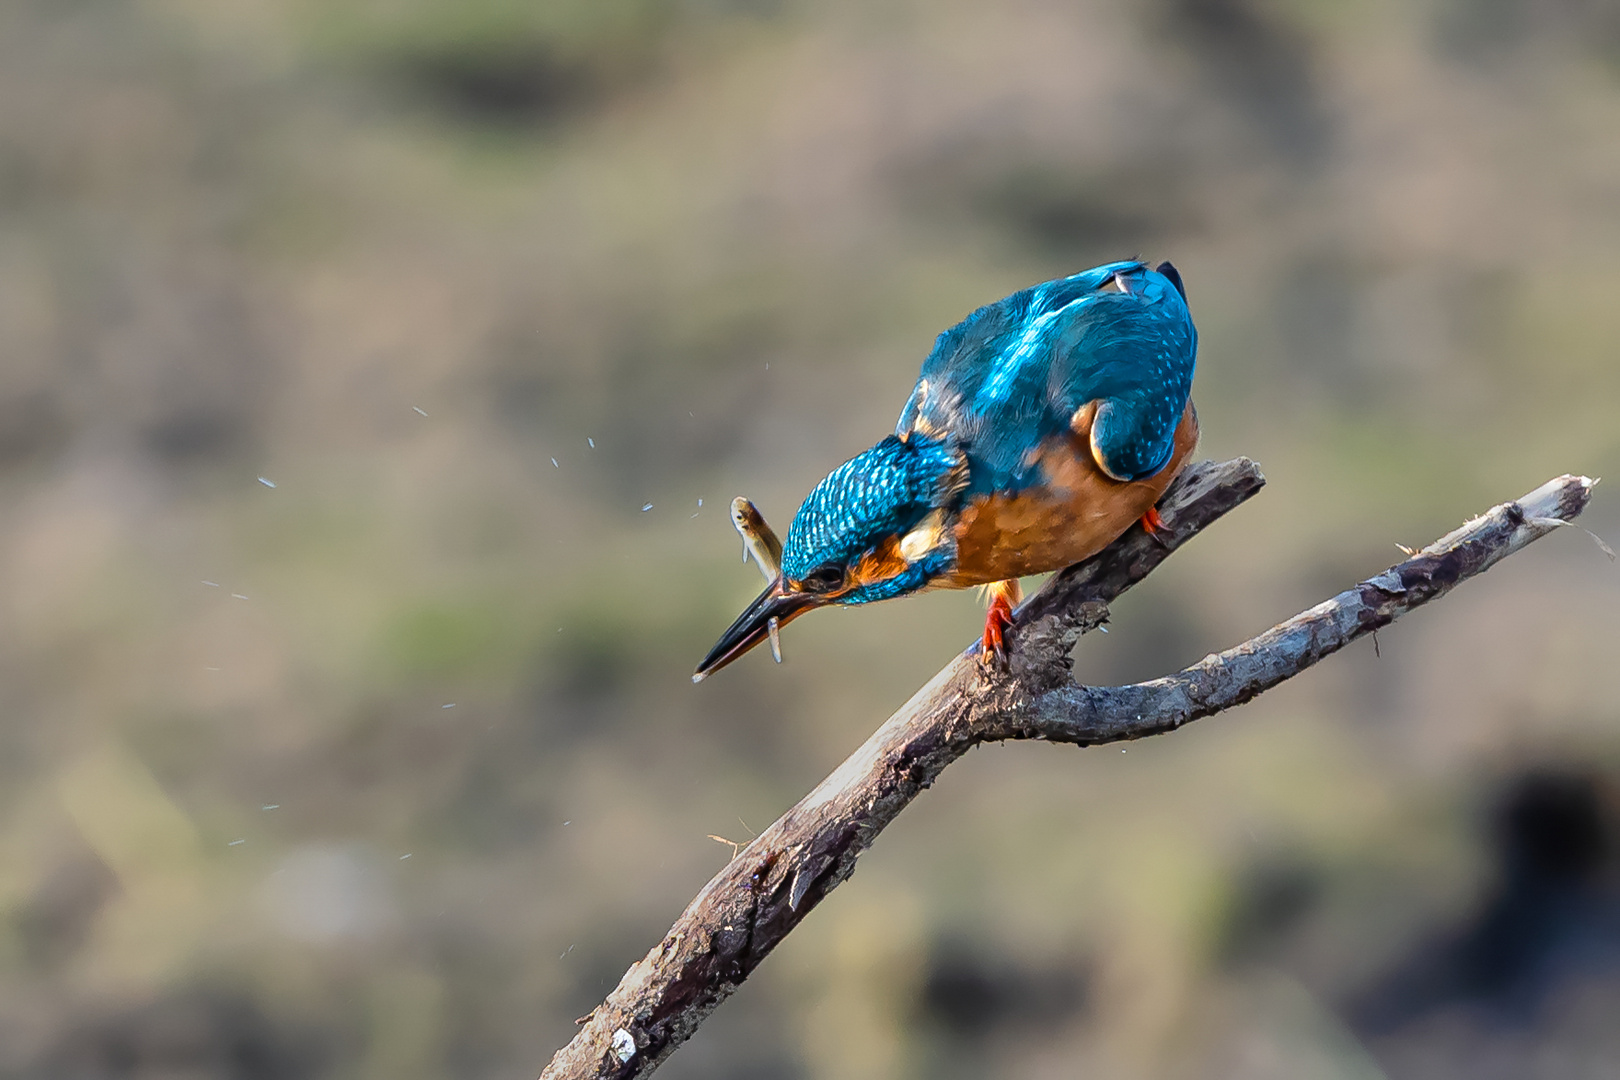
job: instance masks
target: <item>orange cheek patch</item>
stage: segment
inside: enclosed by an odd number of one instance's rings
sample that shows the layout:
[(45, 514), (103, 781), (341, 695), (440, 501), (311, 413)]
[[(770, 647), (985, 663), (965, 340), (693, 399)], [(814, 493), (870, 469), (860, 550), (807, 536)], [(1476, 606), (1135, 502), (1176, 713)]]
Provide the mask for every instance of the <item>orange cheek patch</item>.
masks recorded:
[(899, 538), (887, 538), (876, 548), (864, 554), (852, 568), (848, 576), (846, 592), (880, 581), (885, 581), (903, 572), (909, 566), (900, 552)]

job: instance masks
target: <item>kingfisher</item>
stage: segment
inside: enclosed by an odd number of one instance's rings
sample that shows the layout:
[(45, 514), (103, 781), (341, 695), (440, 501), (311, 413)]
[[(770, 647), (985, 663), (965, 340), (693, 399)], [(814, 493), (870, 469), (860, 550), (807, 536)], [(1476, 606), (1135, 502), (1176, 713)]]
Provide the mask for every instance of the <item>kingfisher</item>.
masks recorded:
[(693, 674), (698, 682), (768, 638), (779, 658), (778, 628), (818, 606), (859, 605), (935, 589), (986, 586), (991, 600), (981, 640), (981, 657), (1001, 656), (1021, 577), (1060, 569), (1096, 554), (1137, 522), (1151, 534), (1161, 526), (1155, 505), (1198, 443), (1198, 420), (1190, 397), (1198, 342), (1180, 275), (1171, 264), (1121, 260), (1027, 288), (977, 310), (937, 338), (892, 434), (830, 472), (803, 501), (781, 542), (747, 499), (734, 504), (733, 520), (767, 578), (767, 587), (724, 633)]

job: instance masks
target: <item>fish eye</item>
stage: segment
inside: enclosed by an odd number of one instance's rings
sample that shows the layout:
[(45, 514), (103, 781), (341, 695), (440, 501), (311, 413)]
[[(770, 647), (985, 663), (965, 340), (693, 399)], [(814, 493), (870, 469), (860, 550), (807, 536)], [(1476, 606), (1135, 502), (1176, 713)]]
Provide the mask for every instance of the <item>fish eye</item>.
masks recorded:
[(808, 591), (816, 593), (825, 593), (834, 591), (843, 585), (845, 575), (842, 567), (834, 565), (829, 565), (818, 568), (810, 574), (803, 580), (803, 584)]

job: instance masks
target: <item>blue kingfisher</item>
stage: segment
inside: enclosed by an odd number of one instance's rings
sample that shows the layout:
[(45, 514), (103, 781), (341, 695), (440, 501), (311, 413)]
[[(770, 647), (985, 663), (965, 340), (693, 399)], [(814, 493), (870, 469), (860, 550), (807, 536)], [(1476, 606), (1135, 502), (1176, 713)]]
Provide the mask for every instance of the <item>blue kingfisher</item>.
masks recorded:
[(1056, 570), (1091, 557), (1139, 521), (1150, 533), (1160, 525), (1155, 505), (1190, 456), (1200, 433), (1190, 394), (1198, 342), (1180, 276), (1173, 266), (1124, 260), (1028, 288), (977, 310), (937, 338), (892, 434), (834, 470), (816, 486), (798, 509), (782, 543), (747, 499), (733, 505), (734, 520), (766, 575), (769, 585), (718, 640), (693, 675), (697, 682), (768, 638), (779, 656), (778, 628), (807, 611), (831, 604), (858, 605), (937, 588), (988, 587), (992, 599), (982, 638), (984, 655), (1000, 654), (1023, 576)]

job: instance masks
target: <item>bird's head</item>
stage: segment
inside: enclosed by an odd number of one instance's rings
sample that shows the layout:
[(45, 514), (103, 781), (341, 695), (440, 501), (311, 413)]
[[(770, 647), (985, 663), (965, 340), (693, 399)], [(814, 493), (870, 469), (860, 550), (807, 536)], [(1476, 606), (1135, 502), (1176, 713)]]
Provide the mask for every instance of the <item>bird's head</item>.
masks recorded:
[(954, 500), (968, 483), (967, 459), (952, 443), (915, 436), (905, 440), (892, 435), (834, 470), (812, 490), (794, 517), (782, 547), (780, 573), (721, 637), (693, 675), (696, 682), (742, 655), (770, 635), (773, 619), (779, 627), (815, 607), (867, 603), (906, 595), (923, 589), (955, 563)]

